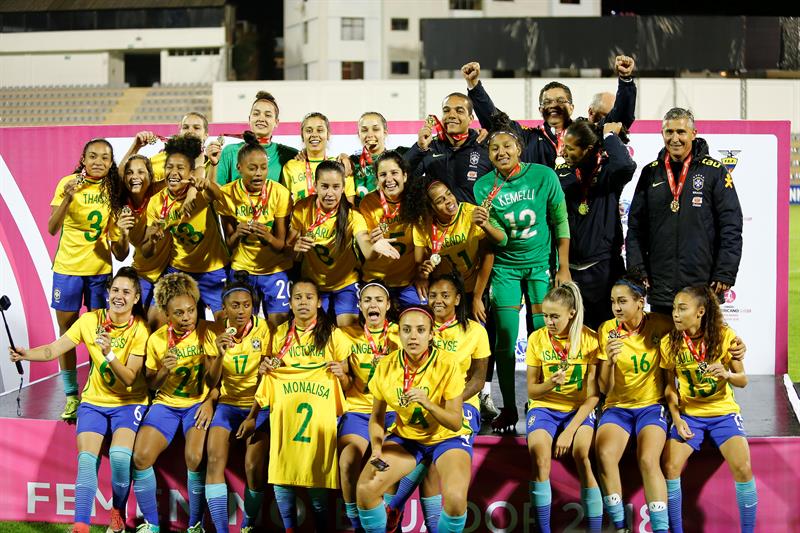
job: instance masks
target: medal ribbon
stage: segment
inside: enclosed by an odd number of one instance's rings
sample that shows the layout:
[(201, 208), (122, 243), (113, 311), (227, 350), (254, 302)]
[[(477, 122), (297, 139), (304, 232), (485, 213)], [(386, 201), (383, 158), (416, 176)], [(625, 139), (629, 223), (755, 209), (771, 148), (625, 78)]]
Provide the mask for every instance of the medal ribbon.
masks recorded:
[[(108, 315), (107, 316), (107, 312), (104, 308), (102, 311), (102, 318), (103, 316), (101, 327), (106, 333), (110, 333), (114, 328), (117, 328), (121, 326), (115, 326)], [(123, 332), (130, 328), (134, 321), (135, 317), (132, 313), (129, 318), (128, 322), (124, 327)]]
[(442, 248), (447, 234), (451, 226), (445, 226), (445, 230), (440, 230), (438, 226), (434, 220), (431, 227), (432, 243), (432, 254), (438, 254)]
[(327, 221), (336, 213), (338, 206), (327, 213), (324, 213), (321, 208), (317, 204), (315, 215), (315, 221), (307, 228), (307, 232), (312, 232)]
[(647, 315), (645, 313), (638, 327), (634, 331), (630, 331), (624, 330), (622, 322), (616, 321), (616, 330), (617, 338), (622, 339), (628, 338), (635, 334), (640, 335), (643, 329), (647, 319)]
[(145, 197), (140, 207), (135, 207), (130, 197), (127, 202), (127, 206), (135, 216), (139, 217), (147, 206), (152, 195), (148, 194)]
[(566, 343), (566, 346), (562, 345), (560, 341), (553, 336), (552, 334), (548, 333), (549, 338), (552, 346), (554, 350), (559, 357), (562, 362), (568, 362), (569, 346), (569, 342)]
[(453, 317), (448, 320), (444, 323), (439, 326), (436, 330), (439, 333), (445, 330), (455, 323), (457, 319), (454, 315)]
[(382, 222), (386, 222), (387, 220), (395, 218), (399, 214), (400, 208), (400, 203), (394, 204), (394, 210), (390, 209), (390, 207), (385, 195), (382, 189), (378, 189), (381, 204), (384, 214), (381, 220)]
[(168, 190), (164, 197), (160, 214), (162, 219), (166, 221), (169, 213), (175, 203), (182, 199), (182, 197), (176, 197), (173, 201), (168, 204), (169, 197), (171, 196)]
[(371, 153), (365, 145), (359, 158), (359, 163), (363, 171), (366, 169), (367, 165), (373, 165), (373, 158)]
[(492, 189), (488, 195), (484, 202), (490, 204), (499, 193), (502, 188), (507, 184), (511, 177), (518, 173), (521, 169), (519, 162), (512, 170), (508, 177), (504, 178), (502, 183), (498, 187), (498, 180), (501, 175), (498, 170), (495, 169), (495, 178), (494, 183)]
[(192, 333), (193, 329), (191, 329), (185, 332), (179, 337), (176, 336), (173, 326), (170, 324), (167, 331), (168, 343), (168, 350), (175, 348), (178, 344), (184, 340)]
[(678, 202), (688, 174), (690, 164), (693, 156), (689, 155), (684, 162), (679, 179), (679, 182), (676, 188), (674, 174), (671, 167), (669, 153), (665, 157), (665, 164), (668, 181), (673, 197), (674, 201)]
[(384, 320), (382, 332), (380, 335), (380, 339), (383, 346), (380, 350), (378, 345), (375, 340), (366, 324), (364, 326), (364, 332), (371, 350), (373, 352), (373, 356), (377, 358), (386, 354), (388, 346), (387, 337), (389, 324), (388, 320)]
[[(237, 327), (237, 333), (233, 335), (233, 339), (236, 344), (240, 344), (243, 340), (250, 332), (254, 326), (254, 320), (251, 318), (247, 324), (240, 331)], [(226, 318), (226, 328), (230, 323)]]
[[(243, 139), (243, 133), (222, 133), (217, 136), (220, 137), (230, 137), (239, 139)], [(271, 141), (271, 136), (264, 137), (257, 137), (259, 144), (269, 144)]]
[(598, 151), (595, 165), (591, 173), (592, 179), (583, 180), (580, 168), (576, 168), (575, 171), (576, 176), (581, 186), (582, 196), (581, 203), (588, 205), (588, 194), (592, 184), (593, 178), (598, 175), (601, 167), (601, 161), (604, 154), (602, 151)]
[(446, 141), (449, 137), (457, 142), (461, 142), (469, 137), (469, 132), (458, 134), (447, 134), (444, 126), (437, 116), (433, 115), (428, 115), (426, 122), (431, 128), (433, 135), (437, 137), (439, 140)]
[(419, 370), (417, 367), (412, 374), (410, 371), (408, 358), (404, 351), (404, 366), (403, 389), (403, 393), (409, 392), (416, 376)]
[(245, 191), (252, 211), (252, 219), (254, 222), (257, 221), (261, 214), (264, 210), (268, 202), (268, 195), (267, 186), (270, 180), (265, 180), (260, 193), (258, 202), (254, 204), (252, 200), (251, 195), (245, 187)]
[[(284, 343), (278, 354), (277, 359), (282, 360), (296, 339), (299, 344), (300, 340), (300, 336), (296, 332), (296, 325), (295, 320), (293, 320)], [(311, 325), (302, 332), (305, 334), (313, 331), (313, 330), (316, 325), (316, 319), (310, 324)]]
[(704, 339), (696, 348), (692, 340), (684, 330), (683, 337), (685, 342), (689, 350), (693, 357), (697, 362), (701, 362), (705, 361), (706, 357), (706, 345)]
[[(309, 196), (315, 194), (314, 179), (314, 175), (312, 171), (309, 158), (310, 158), (306, 150), (304, 150), (305, 160), (305, 170), (306, 184)], [(324, 153), (322, 159), (324, 160), (326, 159), (326, 155)]]
[(556, 157), (560, 156), (563, 149), (564, 143), (564, 135), (566, 130), (564, 129), (559, 133), (555, 134), (556, 138), (556, 142), (553, 141), (547, 131), (544, 125), (540, 125), (539, 128), (544, 134), (544, 136), (550, 143), (554, 148), (556, 152)]

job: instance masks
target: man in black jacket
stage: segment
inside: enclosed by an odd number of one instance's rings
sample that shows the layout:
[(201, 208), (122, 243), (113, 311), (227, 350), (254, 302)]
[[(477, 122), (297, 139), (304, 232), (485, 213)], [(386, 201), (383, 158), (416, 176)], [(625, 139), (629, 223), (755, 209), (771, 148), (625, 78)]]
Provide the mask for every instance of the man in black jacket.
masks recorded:
[(660, 151), (658, 159), (644, 167), (639, 179), (629, 213), (626, 251), (628, 271), (646, 277), (650, 287), (649, 303), (654, 311), (671, 314), (673, 298), (679, 289), (688, 286), (707, 284), (720, 296), (735, 283), (742, 252), (742, 211), (731, 175), (722, 163), (708, 156), (708, 146), (704, 139), (696, 137), (693, 114), (687, 109), (673, 108), (666, 113), (661, 127), (665, 148)]
[(462, 202), (475, 203), (473, 188), (475, 181), (492, 170), (486, 147), (478, 140), (479, 132), (469, 128), (470, 123), (474, 118), (472, 103), (468, 97), (461, 93), (452, 93), (445, 98), (442, 107), (442, 127), (441, 138), (427, 122), (419, 132), (418, 141), (403, 156), (416, 176), (427, 175), (446, 183), (457, 199)]

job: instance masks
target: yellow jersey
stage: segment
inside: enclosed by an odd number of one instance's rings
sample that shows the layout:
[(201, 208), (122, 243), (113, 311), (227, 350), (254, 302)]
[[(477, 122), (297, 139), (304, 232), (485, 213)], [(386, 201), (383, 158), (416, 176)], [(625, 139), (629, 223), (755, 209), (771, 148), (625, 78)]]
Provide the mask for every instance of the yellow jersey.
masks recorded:
[(188, 220), (183, 220), (182, 207), (185, 199), (177, 200), (169, 191), (166, 187), (151, 199), (147, 208), (147, 225), (158, 224), (162, 217), (162, 211), (166, 210), (166, 229), (172, 236), (173, 249), (171, 265), (175, 268), (185, 272), (196, 273), (212, 272), (228, 265), (228, 253), (222, 239), (216, 214), (203, 194), (197, 193), (194, 212)]
[[(258, 381), (258, 369), (262, 358), (268, 349), (271, 335), (267, 321), (254, 315), (252, 319), (253, 325), (249, 332), (237, 343), (223, 354), (221, 383), (219, 403), (248, 408), (252, 405)], [(225, 326), (221, 323), (215, 327), (217, 334), (224, 332)]]
[[(53, 264), (53, 271), (60, 274), (83, 276), (109, 274), (112, 270), (111, 253), (109, 241), (118, 239), (115, 226), (109, 226), (110, 210), (108, 199), (104, 198), (101, 186), (102, 179), (96, 180), (86, 177), (83, 185), (75, 192), (69, 205), (62, 224), (58, 245)], [(60, 179), (50, 205), (56, 207), (62, 204), (66, 184), (77, 177), (76, 173)]]
[[(363, 413), (372, 413), (373, 397), (369, 389), (369, 384), (375, 373), (377, 366), (374, 354), (363, 328), (363, 326), (341, 328), (345, 344), (351, 349), (348, 361), (353, 379), (353, 386), (345, 392), (347, 401), (347, 411)], [(383, 328), (376, 330), (369, 329), (375, 345), (380, 355), (377, 363), (384, 359), (384, 355), (398, 350), (400, 346), (398, 324), (390, 323), (385, 337), (382, 336)]]
[[(205, 384), (206, 354), (217, 356), (215, 341), (214, 324), (200, 319), (197, 326), (185, 339), (176, 344), (178, 364), (169, 374), (157, 392), (153, 404), (163, 404), (170, 407), (181, 408), (191, 407), (204, 399), (206, 390)], [(147, 342), (146, 368), (155, 371), (159, 370), (168, 350), (168, 326), (165, 325), (152, 334)]]
[[(236, 222), (248, 222), (254, 219), (254, 213), (259, 212), (256, 221), (267, 226), (271, 232), (276, 218), (284, 218), (290, 215), (292, 206), (288, 190), (279, 183), (266, 179), (267, 195), (266, 207), (262, 208), (260, 193), (248, 193), (244, 186), (243, 180), (237, 180), (221, 187), (223, 198), (222, 202), (216, 201), (214, 205), (220, 215), (235, 218)], [(244, 271), (256, 275), (266, 275), (289, 270), (292, 266), (292, 260), (289, 255), (275, 251), (266, 241), (262, 241), (254, 235), (250, 235), (240, 240), (232, 252), (232, 268), (237, 271)]]
[[(85, 312), (64, 334), (76, 345), (82, 342), (86, 345), (90, 359), (89, 375), (81, 396), (81, 401), (101, 407), (115, 407), (133, 404), (147, 404), (147, 388), (143, 373), (139, 374), (132, 386), (126, 387), (115, 375), (95, 341), (98, 336), (98, 328), (106, 323), (106, 309)], [(125, 366), (131, 356), (144, 356), (149, 333), (145, 320), (134, 316), (131, 323), (117, 324), (110, 323), (111, 349), (121, 364)]]
[[(310, 196), (307, 184), (306, 169), (306, 162), (294, 159), (287, 162), (283, 167), (281, 175), (281, 184), (290, 191), (292, 199), (296, 202)], [(344, 196), (349, 198), (355, 196), (355, 186), (352, 176), (346, 176), (345, 181)], [(324, 160), (318, 160), (310, 159), (308, 161), (311, 174), (311, 182), (314, 183), (314, 177), (317, 166)], [(328, 157), (327, 160), (332, 161), (336, 161), (337, 157)]]
[[(568, 359), (569, 366), (566, 371), (567, 378), (565, 383), (556, 387), (548, 392), (541, 398), (529, 400), (529, 409), (539, 407), (562, 412), (570, 412), (578, 409), (586, 398), (586, 384), (584, 383), (588, 376), (588, 366), (597, 364), (598, 341), (596, 333), (584, 325), (581, 335), (581, 345), (578, 354), (570, 353)], [(547, 382), (551, 376), (559, 371), (560, 357), (553, 347), (546, 326), (535, 331), (529, 336), (526, 354), (526, 365), (533, 367), (541, 367), (541, 383)], [(567, 337), (555, 337), (566, 348)]]
[[(397, 414), (395, 422), (389, 429), (391, 433), (424, 445), (432, 445), (453, 437), (471, 434), (471, 429), (462, 416), (462, 427), (457, 431), (453, 431), (443, 426), (425, 409), (418, 402), (401, 406), (405, 371), (404, 350), (396, 350), (380, 362), (370, 383), (370, 389), (375, 399), (386, 402), (388, 410), (394, 410)], [(462, 396), (464, 388), (464, 379), (460, 367), (434, 348), (427, 360), (414, 376), (411, 388), (418, 388), (425, 391), (430, 401), (444, 407), (445, 402)]]
[[(442, 324), (435, 323), (434, 346), (438, 349), (442, 357), (446, 355), (453, 357), (459, 368), (466, 384), (468, 372), (473, 360), (487, 358), (491, 355), (491, 350), (488, 335), (485, 328), (477, 322), (469, 319), (465, 329), (457, 322), (440, 331)], [(478, 395), (477, 393), (471, 398), (464, 400), (464, 404), (469, 404), (480, 410)]]
[[(462, 276), (467, 294), (473, 292), (480, 263), (479, 250), (480, 242), (485, 236), (483, 229), (472, 223), (472, 214), (476, 206), (465, 202), (461, 202), (454, 220), (449, 225), (442, 225), (436, 222), (437, 232), (445, 233), (441, 250), (438, 252), (443, 261), (438, 268), (447, 271), (456, 271)], [(430, 221), (413, 225), (413, 245), (426, 249), (426, 259), (431, 255), (433, 246), (432, 225)]]
[[(347, 339), (342, 333), (340, 329), (334, 327), (326, 346), (318, 349), (314, 344), (314, 330), (304, 330), (296, 327), (294, 338), (283, 358), (283, 365), (293, 367), (314, 367), (319, 364), (335, 361), (344, 361), (349, 355), (349, 347), (347, 343)], [(291, 319), (279, 325), (273, 332), (268, 354), (271, 357), (278, 357), (286, 341), (292, 323)]]
[(146, 205), (144, 211), (138, 215), (134, 214), (136, 221), (129, 233), (130, 242), (134, 247), (133, 261), (132, 266), (137, 272), (139, 276), (153, 283), (157, 280), (166, 268), (169, 263), (172, 252), (172, 239), (171, 234), (167, 233), (164, 238), (154, 244), (154, 253), (150, 258), (146, 257), (140, 252), (139, 248), (144, 240), (147, 224)]
[[(664, 402), (664, 385), (660, 363), (660, 354), (659, 345), (662, 337), (672, 329), (672, 321), (663, 314), (645, 314), (644, 324), (640, 326), (641, 330), (621, 339), (623, 344), (623, 352), (619, 355), (613, 368), (614, 376), (614, 389), (608, 393), (603, 409), (613, 407), (633, 409)], [(608, 360), (606, 348), (610, 331), (617, 330), (618, 324), (614, 318), (603, 323), (598, 330), (598, 339), (599, 345), (598, 360)]]
[[(349, 211), (347, 239), (346, 237), (344, 251), (336, 248), (336, 229), (337, 213), (313, 230), (315, 243), (313, 249), (303, 254), (301, 275), (314, 281), (321, 291), (332, 291), (339, 290), (358, 281), (358, 263), (355, 253), (355, 235), (368, 230), (363, 216), (352, 207)], [(296, 202), (292, 212), (291, 227), (303, 237), (316, 220), (316, 195)], [(348, 201), (342, 197), (342, 201)]]
[(387, 201), (389, 211), (393, 216), (385, 218), (385, 213), (381, 204), (379, 191), (374, 191), (364, 196), (359, 205), (359, 209), (365, 220), (369, 231), (379, 226), (382, 221), (390, 225), (385, 237), (396, 239), (392, 244), (400, 254), (400, 259), (395, 260), (381, 256), (377, 256), (370, 260), (365, 261), (363, 267), (363, 278), (367, 280), (380, 279), (390, 287), (405, 287), (412, 284), (416, 274), (413, 239), (410, 225), (400, 221), (399, 214), (400, 204)]
[(262, 381), (265, 385), (270, 413), (270, 440), (268, 478), (270, 484), (335, 489), (339, 488), (337, 441), (337, 417), (343, 413), (344, 399), (338, 379), (323, 366), (309, 369), (282, 367), (265, 375)]
[[(669, 335), (665, 335), (661, 341), (661, 367), (669, 370), (673, 370), (678, 380), (679, 405), (681, 413), (692, 416), (703, 417), (713, 417), (741, 412), (735, 400), (732, 386), (709, 375), (701, 374), (697, 363), (684, 340), (679, 354), (671, 353), (670, 348)], [(725, 326), (722, 333), (722, 355), (719, 360), (728, 370), (732, 358), (729, 352), (729, 348), (736, 335), (732, 329)], [(718, 361), (707, 359), (709, 364)]]

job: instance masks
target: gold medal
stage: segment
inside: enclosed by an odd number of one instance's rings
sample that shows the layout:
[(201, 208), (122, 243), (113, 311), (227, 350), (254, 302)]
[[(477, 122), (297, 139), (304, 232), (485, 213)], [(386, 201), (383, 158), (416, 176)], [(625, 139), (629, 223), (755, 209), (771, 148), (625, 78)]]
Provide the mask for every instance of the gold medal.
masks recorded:
[(375, 355), (372, 360), (372, 367), (375, 368), (376, 368), (382, 357), (378, 355)]
[(566, 159), (562, 156), (558, 156), (555, 160), (555, 164), (558, 166), (563, 165), (566, 163)]
[(672, 212), (676, 213), (679, 211), (680, 207), (678, 200), (673, 200), (670, 204), (670, 208)]
[(701, 375), (705, 375), (707, 373), (708, 369), (708, 363), (704, 360), (698, 362), (698, 369)]
[(609, 340), (622, 338), (622, 336), (616, 329), (612, 329), (608, 334), (608, 338)]
[(237, 333), (237, 329), (234, 327), (229, 327), (225, 329), (225, 333), (232, 336), (236, 334)]
[(168, 355), (169, 355), (177, 357), (178, 353), (178, 351), (177, 347), (172, 347), (168, 349)]
[(252, 229), (254, 222), (254, 220), (253, 219), (249, 219), (247, 223), (249, 229)]
[(314, 231), (312, 230), (310, 230), (306, 232), (305, 237), (313, 240), (314, 238)]
[(83, 174), (82, 174), (77, 177), (77, 185), (80, 186), (84, 185), (84, 184), (86, 180), (86, 176)]
[(559, 369), (562, 370), (567, 370), (569, 367), (570, 365), (567, 359), (562, 359), (559, 364)]
[(492, 199), (488, 197), (482, 201), (481, 206), (483, 208), (487, 210), (488, 211), (490, 211), (492, 207)]
[(435, 253), (430, 256), (430, 261), (433, 265), (434, 267), (438, 266), (441, 262), (441, 258), (440, 254), (436, 253)]
[(388, 234), (389, 230), (389, 225), (386, 221), (381, 221), (378, 226), (382, 234)]
[(156, 220), (156, 225), (160, 227), (162, 230), (166, 228), (167, 224), (167, 223), (166, 219), (162, 218), (160, 218)]
[(582, 215), (584, 215), (588, 214), (589, 210), (589, 208), (588, 204), (584, 202), (579, 205), (578, 209), (578, 213)]
[(216, 140), (220, 146), (223, 146), (225, 142), (225, 139), (223, 135), (219, 135)]
[(398, 402), (400, 407), (404, 407), (402, 408), (408, 407), (409, 403), (410, 403), (406, 394), (404, 393), (400, 395), (399, 400)]
[(123, 206), (121, 210), (121, 214), (127, 216), (132, 214), (132, 211), (130, 207), (126, 205), (127, 206)]

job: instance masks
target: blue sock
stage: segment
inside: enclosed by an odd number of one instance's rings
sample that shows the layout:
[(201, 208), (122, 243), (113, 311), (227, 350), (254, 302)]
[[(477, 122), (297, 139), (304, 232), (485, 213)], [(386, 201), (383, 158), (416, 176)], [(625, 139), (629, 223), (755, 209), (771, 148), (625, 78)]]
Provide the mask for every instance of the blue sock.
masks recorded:
[(202, 520), (204, 511), (205, 495), (205, 472), (187, 470), (187, 489), (189, 497), (189, 526), (193, 526)]
[(598, 487), (581, 488), (581, 497), (585, 510), (588, 521), (588, 531), (591, 533), (599, 533), (602, 527), (602, 522), (603, 508), (601, 492)]
[(531, 496), (532, 505), (536, 510), (536, 515), (540, 533), (550, 533), (550, 513), (552, 498), (550, 480), (539, 482), (533, 481), (529, 482), (529, 489)]
[(385, 504), (381, 503), (377, 507), (370, 509), (363, 509), (358, 507), (359, 518), (363, 528), (366, 533), (385, 533), (386, 529), (387, 516)]
[(144, 518), (151, 526), (158, 527), (159, 523), (156, 495), (156, 480), (153, 468), (150, 467), (144, 470), (133, 469), (134, 491), (138, 505)]
[(651, 526), (653, 533), (667, 533), (669, 528), (669, 521), (666, 502), (661, 501), (648, 502), (648, 509), (650, 518)]
[(442, 512), (442, 497), (440, 493), (439, 495), (427, 497), (422, 497), (420, 501), (423, 512), (425, 524), (430, 533), (438, 533), (438, 525), (440, 520), (440, 516)]
[(128, 448), (120, 446), (112, 446), (109, 450), (109, 457), (111, 470), (112, 492), (112, 507), (124, 513), (126, 507), (130, 489), (131, 475), (131, 466), (132, 450)]
[(311, 502), (312, 509), (314, 517), (315, 527), (316, 531), (328, 531), (327, 518), (327, 509), (328, 489), (322, 488), (308, 488), (308, 492)]
[(80, 523), (89, 524), (94, 500), (96, 496), (98, 485), (97, 467), (98, 457), (90, 452), (81, 452), (78, 456), (78, 470), (75, 488), (75, 522)]
[(672, 533), (683, 533), (682, 524), (682, 501), (681, 482), (680, 477), (675, 479), (666, 479), (668, 498), (668, 520), (670, 529)]
[(451, 516), (442, 510), (438, 526), (438, 531), (441, 533), (459, 533), (463, 532), (466, 520), (466, 512), (459, 516)]
[[(205, 495), (212, 521), (217, 533), (228, 533), (228, 493), (226, 483), (216, 483), (214, 484), (206, 484), (205, 489)], [(190, 526), (195, 524), (190, 522)]]
[(263, 500), (264, 491), (254, 491), (245, 487), (243, 520), (241, 527), (252, 526), (256, 519)]
[(274, 485), (274, 490), (276, 502), (285, 529), (293, 528), (297, 528), (297, 520), (296, 497), (294, 487), (279, 485)]
[(345, 502), (345, 511), (353, 529), (356, 530), (362, 528), (361, 523), (359, 518), (357, 504), (354, 502)]
[(739, 509), (740, 519), (740, 528), (743, 533), (749, 533), (754, 531), (756, 520), (758, 498), (755, 478), (750, 479), (752, 480), (743, 483), (735, 482), (737, 504)]
[(393, 509), (402, 510), (406, 502), (423, 479), (427, 472), (428, 468), (425, 464), (419, 463), (415, 469), (399, 481), (397, 491), (389, 506)]
[(60, 375), (64, 388), (64, 392), (66, 396), (77, 396), (78, 392), (77, 372), (74, 368), (73, 370), (61, 370)]
[(623, 529), (626, 527), (624, 506), (620, 495), (616, 493), (607, 495), (603, 499), (603, 504), (614, 525), (615, 529)]

